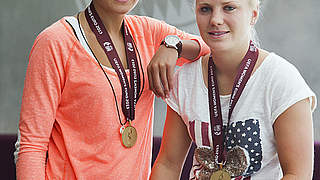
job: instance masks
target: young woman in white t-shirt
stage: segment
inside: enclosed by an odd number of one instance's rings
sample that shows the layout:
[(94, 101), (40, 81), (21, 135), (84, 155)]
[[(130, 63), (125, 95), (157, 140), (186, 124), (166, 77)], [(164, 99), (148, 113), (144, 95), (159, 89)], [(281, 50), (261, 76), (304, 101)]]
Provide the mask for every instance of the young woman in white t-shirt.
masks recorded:
[(315, 95), (305, 82), (296, 68), (286, 60), (275, 54), (256, 47), (252, 39), (252, 31), (259, 16), (259, 0), (196, 0), (196, 17), (199, 30), (203, 39), (211, 49), (212, 54), (203, 57), (199, 61), (187, 64), (178, 70), (175, 75), (173, 88), (170, 95), (166, 100), (168, 104), (167, 115), (160, 152), (152, 170), (151, 179), (178, 179), (182, 168), (183, 163), (192, 141), (197, 145), (190, 174), (190, 179), (253, 179), (265, 180), (282, 179), (312, 179), (313, 167), (313, 140), (312, 113), (316, 106), (316, 99)]

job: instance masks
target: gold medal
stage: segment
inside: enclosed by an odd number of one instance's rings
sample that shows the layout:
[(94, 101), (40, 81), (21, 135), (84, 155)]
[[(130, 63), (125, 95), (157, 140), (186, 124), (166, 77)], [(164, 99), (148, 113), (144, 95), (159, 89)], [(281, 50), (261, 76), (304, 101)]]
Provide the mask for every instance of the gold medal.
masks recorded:
[(216, 163), (213, 155), (214, 153), (211, 147), (200, 147), (196, 148), (194, 152), (194, 156), (197, 162), (201, 164), (203, 167), (199, 174), (200, 180), (205, 179), (210, 179), (211, 175), (214, 172), (221, 170), (225, 171), (231, 177), (235, 177), (242, 176), (247, 170), (250, 164), (249, 159), (249, 153), (243, 148), (239, 146), (236, 146), (227, 152), (227, 159), (224, 166), (223, 167)]
[(123, 130), (121, 138), (122, 136), (122, 142), (125, 147), (130, 148), (135, 145), (137, 138), (137, 133), (136, 129), (132, 126), (131, 127), (131, 123), (129, 120), (129, 126), (128, 126), (124, 129)]
[(222, 169), (223, 170), (219, 170), (213, 173), (211, 176), (210, 180), (231, 180), (231, 175), (230, 177), (229, 173)]

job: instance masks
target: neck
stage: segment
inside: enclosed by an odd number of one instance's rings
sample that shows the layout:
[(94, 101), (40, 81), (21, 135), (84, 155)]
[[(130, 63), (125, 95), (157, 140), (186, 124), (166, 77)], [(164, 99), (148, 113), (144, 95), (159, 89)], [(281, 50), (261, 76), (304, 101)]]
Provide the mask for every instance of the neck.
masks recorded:
[(114, 36), (114, 35), (118, 36), (119, 34), (122, 36), (121, 32), (121, 28), (124, 18), (125, 14), (117, 14), (106, 10), (95, 1), (93, 1), (94, 5), (95, 8), (100, 18), (104, 25), (110, 36)]
[(219, 51), (211, 50), (213, 55), (213, 60), (215, 64), (216, 68), (218, 74), (228, 75), (232, 75), (230, 76), (237, 74), (238, 70), (239, 67), (242, 60), (246, 54), (249, 47), (249, 42), (245, 41), (243, 44), (235, 48), (224, 50)]

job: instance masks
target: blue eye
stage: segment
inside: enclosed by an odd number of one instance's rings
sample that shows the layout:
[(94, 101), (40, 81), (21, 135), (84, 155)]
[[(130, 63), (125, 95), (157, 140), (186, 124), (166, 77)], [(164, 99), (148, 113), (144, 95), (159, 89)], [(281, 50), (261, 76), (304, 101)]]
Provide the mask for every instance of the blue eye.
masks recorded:
[(225, 6), (223, 9), (227, 11), (233, 11), (235, 8), (236, 7), (230, 6)]
[(208, 7), (201, 7), (200, 10), (200, 12), (205, 13), (210, 11), (212, 9)]

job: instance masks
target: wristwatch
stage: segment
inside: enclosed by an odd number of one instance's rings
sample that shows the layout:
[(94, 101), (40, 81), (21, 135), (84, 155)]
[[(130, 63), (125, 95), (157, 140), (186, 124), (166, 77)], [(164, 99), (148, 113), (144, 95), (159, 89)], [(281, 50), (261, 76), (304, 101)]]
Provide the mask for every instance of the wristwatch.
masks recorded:
[(182, 41), (178, 36), (174, 35), (169, 35), (164, 38), (165, 39), (161, 42), (161, 46), (163, 44), (168, 48), (173, 48), (177, 50), (178, 54), (178, 58), (180, 58), (182, 50)]

